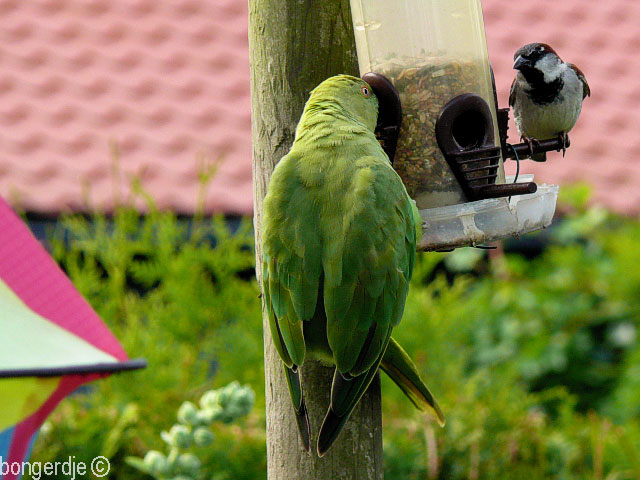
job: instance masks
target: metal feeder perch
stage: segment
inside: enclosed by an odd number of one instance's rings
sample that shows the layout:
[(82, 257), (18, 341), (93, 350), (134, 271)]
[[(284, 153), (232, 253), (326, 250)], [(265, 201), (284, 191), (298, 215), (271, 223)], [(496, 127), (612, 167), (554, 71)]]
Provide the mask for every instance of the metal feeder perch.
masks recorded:
[(398, 118), (379, 118), (377, 135), (411, 196), (416, 202), (426, 226), (419, 250), (441, 250), (464, 246), (475, 246), (509, 236), (516, 236), (546, 227), (552, 222), (559, 187), (535, 184), (531, 175), (520, 175), (518, 184), (504, 175), (503, 158), (525, 159), (538, 152), (562, 149), (562, 142), (558, 139), (512, 145), (507, 142), (508, 109), (498, 110), (492, 72), (489, 64), (480, 0), (403, 0), (396, 2), (377, 0), (350, 0), (359, 65), (363, 79), (374, 87), (383, 85), (394, 93), (380, 101), (395, 105)]

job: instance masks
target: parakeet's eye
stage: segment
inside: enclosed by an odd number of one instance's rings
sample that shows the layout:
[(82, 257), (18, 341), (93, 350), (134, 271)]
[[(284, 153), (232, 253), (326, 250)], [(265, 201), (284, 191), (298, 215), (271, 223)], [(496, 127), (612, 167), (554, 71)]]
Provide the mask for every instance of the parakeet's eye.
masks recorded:
[(363, 86), (361, 89), (362, 94), (367, 98), (371, 97), (370, 96), (370, 92), (368, 88), (369, 87)]

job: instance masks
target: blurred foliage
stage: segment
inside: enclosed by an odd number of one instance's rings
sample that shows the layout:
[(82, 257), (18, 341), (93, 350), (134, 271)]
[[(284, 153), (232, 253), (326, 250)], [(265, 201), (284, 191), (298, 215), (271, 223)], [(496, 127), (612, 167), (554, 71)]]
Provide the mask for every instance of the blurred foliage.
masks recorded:
[[(392, 382), (383, 377), (385, 479), (427, 479), (542, 478), (618, 480), (640, 478), (640, 348), (637, 337), (640, 318), (640, 223), (588, 206), (588, 187), (562, 188), (564, 218), (542, 234), (548, 246), (538, 255), (511, 249), (509, 254), (463, 249), (447, 254), (419, 254), (403, 320), (393, 334), (410, 354), (448, 417), (444, 429), (417, 412)], [(146, 357), (150, 364), (145, 371), (116, 375), (88, 386), (63, 403), (48, 420), (35, 446), (34, 459), (42, 461), (104, 455), (112, 461), (112, 478), (133, 479), (142, 475), (124, 461), (127, 456), (143, 457), (147, 451), (164, 448), (158, 433), (174, 420), (175, 412), (184, 401), (196, 401), (204, 392), (238, 379), (256, 391), (256, 407), (236, 424), (214, 424), (215, 442), (198, 452), (201, 463), (231, 479), (266, 478), (261, 308), (252, 268), (254, 263), (253, 238), (248, 220), (233, 234), (223, 218), (180, 220), (170, 213), (153, 211), (144, 217), (125, 207), (112, 218), (68, 216), (53, 237), (54, 255), (131, 355)]]
[(231, 423), (235, 420), (248, 414), (255, 400), (255, 394), (249, 386), (240, 386), (238, 382), (233, 382), (222, 388), (206, 392), (199, 401), (200, 409), (191, 402), (183, 402), (177, 413), (178, 423), (174, 424), (169, 431), (161, 431), (161, 437), (170, 450), (166, 455), (156, 450), (151, 450), (145, 454), (144, 458), (136, 457), (128, 457), (124, 460), (136, 469), (149, 475), (158, 480), (192, 480), (204, 478), (212, 478), (219, 480), (226, 478), (225, 473), (218, 472), (214, 465), (203, 465), (196, 454), (199, 447), (204, 448), (209, 446), (215, 441), (215, 436), (208, 427), (215, 422)]
[(122, 208), (111, 218), (101, 215), (87, 217), (76, 215), (62, 218), (50, 239), (54, 256), (122, 344), (130, 357), (145, 357), (148, 363), (146, 370), (119, 374), (90, 384), (63, 402), (47, 421), (35, 447), (34, 457), (43, 461), (54, 461), (72, 455), (81, 460), (103, 455), (112, 461), (111, 479), (140, 479), (143, 475), (124, 462), (126, 456), (143, 457), (147, 451), (163, 449), (163, 443), (158, 435), (173, 419), (176, 411), (185, 400), (196, 401), (205, 391), (223, 386), (234, 380), (248, 384), (260, 394), (251, 413), (234, 425), (216, 424), (211, 428), (217, 440), (200, 453), (202, 465), (215, 465), (222, 478), (254, 480), (263, 477), (266, 469), (264, 418), (264, 385), (261, 310), (253, 269), (255, 255), (250, 219), (242, 220), (234, 233), (223, 216), (207, 219), (200, 217), (185, 221), (168, 212), (151, 211), (144, 217), (131, 208)]

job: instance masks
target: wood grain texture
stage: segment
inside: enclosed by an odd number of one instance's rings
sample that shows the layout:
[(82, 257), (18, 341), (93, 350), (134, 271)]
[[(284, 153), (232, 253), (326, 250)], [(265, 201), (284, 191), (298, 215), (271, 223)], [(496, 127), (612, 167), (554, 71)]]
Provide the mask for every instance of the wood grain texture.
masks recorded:
[[(256, 243), (256, 272), (259, 282), (262, 277), (261, 227), (262, 221), (262, 203), (273, 168), (279, 159), (287, 153), (293, 141), (295, 129), (310, 91), (325, 78), (342, 73), (358, 75), (354, 38), (348, 0), (249, 0), (249, 34), (252, 95), (252, 123), (254, 202), (254, 220)], [(332, 449), (322, 458), (306, 454), (300, 446), (294, 415), (280, 360), (273, 346), (263, 304), (263, 324), (264, 328), (268, 474), (269, 480), (313, 480), (346, 479), (379, 480), (383, 479), (380, 383), (377, 377), (361, 400)], [(307, 361), (302, 369), (304, 390), (311, 422), (314, 452), (319, 428), (329, 403), (332, 369)]]

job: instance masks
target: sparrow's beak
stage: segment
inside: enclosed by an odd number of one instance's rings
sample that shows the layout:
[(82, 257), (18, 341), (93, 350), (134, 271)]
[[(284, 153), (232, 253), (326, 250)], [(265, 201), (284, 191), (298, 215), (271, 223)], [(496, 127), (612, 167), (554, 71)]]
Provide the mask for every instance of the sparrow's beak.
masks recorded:
[(399, 95), (396, 89), (388, 78), (378, 73), (371, 72), (365, 74), (362, 79), (367, 82), (378, 99), (379, 109), (376, 129), (376, 133), (379, 139), (383, 141), (383, 147), (392, 162), (395, 152), (396, 142), (402, 119), (402, 110)]
[(529, 61), (520, 55), (518, 55), (515, 60), (514, 64), (513, 69), (520, 70), (524, 65), (528, 65)]

